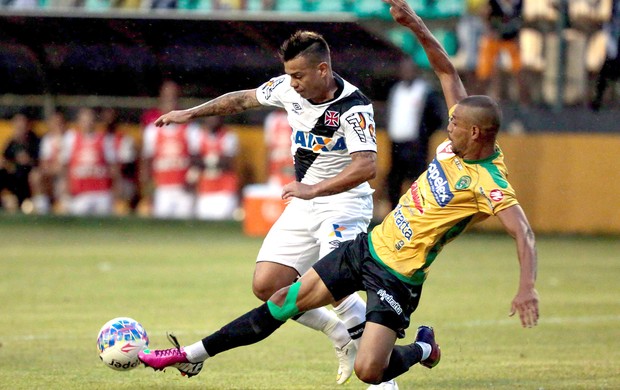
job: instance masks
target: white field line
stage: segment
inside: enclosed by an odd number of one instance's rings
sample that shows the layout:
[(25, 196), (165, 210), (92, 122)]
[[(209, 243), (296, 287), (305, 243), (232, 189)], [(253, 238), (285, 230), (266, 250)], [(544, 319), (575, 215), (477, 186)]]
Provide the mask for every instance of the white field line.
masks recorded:
[[(620, 315), (599, 315), (597, 316), (555, 317), (541, 317), (539, 321), (539, 326), (551, 325), (578, 324), (589, 324), (612, 323), (620, 322)], [(458, 328), (456, 329), (513, 325), (520, 325), (517, 313), (515, 317), (498, 320), (480, 320), (446, 323), (441, 326), (447, 328)], [(59, 340), (68, 338), (68, 333), (56, 333), (50, 334), (43, 333), (39, 334), (26, 334), (0, 335), (0, 343), (11, 342), (22, 342), (46, 340)], [(202, 337), (209, 335), (213, 331), (207, 330), (201, 331), (173, 331), (174, 335), (194, 338), (195, 336)], [(155, 335), (164, 337), (169, 330), (156, 329), (151, 331), (147, 331), (149, 335), (153, 336)], [(72, 333), (70, 337), (76, 337), (76, 333)], [(93, 344), (97, 335), (93, 334)], [(81, 339), (87, 339), (82, 336), (77, 336)]]

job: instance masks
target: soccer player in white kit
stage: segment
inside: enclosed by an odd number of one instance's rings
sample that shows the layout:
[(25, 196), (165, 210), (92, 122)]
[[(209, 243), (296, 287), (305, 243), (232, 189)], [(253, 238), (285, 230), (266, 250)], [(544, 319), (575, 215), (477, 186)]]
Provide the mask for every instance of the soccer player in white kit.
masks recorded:
[[(279, 54), (284, 65), (285, 74), (271, 79), (256, 89), (231, 92), (195, 107), (184, 110), (175, 110), (163, 115), (154, 122), (156, 126), (186, 123), (198, 117), (235, 114), (246, 110), (263, 106), (281, 107), (287, 111), (292, 131), (291, 138), (296, 180), (283, 186), (282, 198), (290, 201), (283, 213), (268, 233), (258, 254), (253, 283), (254, 294), (264, 302), (277, 290), (292, 283), (318, 260), (345, 241), (353, 239), (358, 233), (366, 231), (372, 217), (372, 189), (367, 181), (376, 176), (376, 139), (372, 103), (357, 88), (332, 71), (329, 46), (321, 35), (311, 31), (298, 31), (282, 44)], [(324, 332), (334, 344), (339, 361), (337, 384), (344, 384), (351, 375), (359, 338), (363, 330), (365, 318), (365, 302), (355, 293), (337, 303), (333, 311), (323, 308), (315, 309), (299, 315), (295, 320), (311, 328)]]

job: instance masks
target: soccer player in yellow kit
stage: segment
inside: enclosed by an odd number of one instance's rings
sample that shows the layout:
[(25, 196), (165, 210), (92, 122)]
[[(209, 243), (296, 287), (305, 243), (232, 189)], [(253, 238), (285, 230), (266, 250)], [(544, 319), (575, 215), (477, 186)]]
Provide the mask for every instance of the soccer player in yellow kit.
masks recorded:
[(229, 349), (258, 342), (271, 334), (287, 320), (304, 311), (330, 304), (355, 291), (364, 290), (367, 294), (366, 324), (355, 362), (355, 373), (361, 381), (373, 384), (388, 381), (405, 372), (417, 362), (430, 369), (439, 363), (441, 355), (432, 327), (420, 326), (414, 342), (408, 345), (395, 345), (396, 339), (409, 325), (410, 316), (417, 307), (429, 268), (444, 245), (455, 238), (468, 227), (490, 216), (497, 216), (508, 233), (515, 239), (520, 269), (519, 285), (511, 307), (511, 315), (518, 312), (523, 327), (534, 327), (539, 319), (538, 294), (535, 288), (537, 261), (534, 234), (508, 180), (502, 152), (496, 142), (501, 120), (501, 112), (496, 102), (486, 96), (468, 96), (456, 71), (445, 51), (421, 20), (404, 0), (383, 0), (391, 5), (390, 12), (395, 20), (412, 31), (424, 48), (431, 64), (440, 81), (448, 107), (452, 107), (447, 131), (449, 137), (437, 150), (436, 156), (425, 171), (401, 198), (397, 207), (368, 234), (362, 233), (353, 240), (346, 242), (318, 262), (295, 283), (278, 291), (263, 305), (238, 318), (211, 335), (189, 346), (141, 352), (138, 356), (144, 364), (157, 369), (202, 363), (206, 359)]
[[(456, 237), (471, 225), (518, 204), (514, 191), (506, 179), (506, 168), (503, 161), (503, 155), (499, 147), (488, 157), (480, 160), (463, 159), (454, 153), (452, 141), (447, 140), (438, 147), (436, 156), (429, 165), (427, 171), (418, 178), (401, 198), (398, 205), (385, 220), (370, 233), (370, 250), (374, 259), (387, 267), (393, 274), (406, 283), (422, 284), (430, 266), (444, 245)], [(453, 123), (458, 120), (453, 114), (449, 120)], [(486, 102), (485, 97), (471, 97)]]

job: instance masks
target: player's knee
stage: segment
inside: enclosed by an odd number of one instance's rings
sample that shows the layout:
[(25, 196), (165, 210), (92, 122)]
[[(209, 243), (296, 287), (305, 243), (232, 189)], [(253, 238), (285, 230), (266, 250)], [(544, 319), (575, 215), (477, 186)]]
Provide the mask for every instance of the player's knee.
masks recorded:
[(265, 303), (275, 293), (282, 288), (288, 286), (295, 281), (294, 275), (289, 275), (284, 272), (276, 272), (277, 269), (260, 267), (258, 265), (254, 273), (252, 285), (254, 295)]
[(259, 280), (255, 279), (253, 282), (252, 287), (254, 295), (259, 299), (265, 303), (277, 290), (271, 285), (264, 283)]
[(270, 312), (273, 317), (281, 321), (285, 321), (293, 317), (299, 313), (299, 310), (296, 303), (299, 290), (301, 286), (301, 282), (299, 281), (288, 287), (281, 289), (270, 297), (267, 303)]
[(369, 384), (378, 384), (382, 382), (383, 373), (385, 368), (384, 366), (368, 360), (360, 359), (356, 359), (354, 367), (355, 372), (357, 377), (363, 382)]

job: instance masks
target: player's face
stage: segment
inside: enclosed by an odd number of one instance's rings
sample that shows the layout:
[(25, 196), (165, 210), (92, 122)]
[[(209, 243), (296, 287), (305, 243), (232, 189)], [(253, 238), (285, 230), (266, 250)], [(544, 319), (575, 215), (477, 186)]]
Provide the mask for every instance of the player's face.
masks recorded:
[(325, 77), (321, 64), (317, 64), (310, 61), (305, 56), (298, 56), (284, 63), (284, 67), (285, 73), (291, 76), (291, 87), (304, 98), (310, 100), (320, 100), (325, 93)]
[(449, 119), (448, 128), (447, 126), (448, 137), (452, 143), (452, 149), (453, 153), (462, 158), (470, 142), (470, 135), (471, 135), (469, 122), (467, 121), (465, 113), (466, 109), (464, 107), (457, 105)]
[(84, 108), (79, 111), (77, 119), (78, 126), (84, 131), (91, 131), (95, 129), (96, 120), (96, 116), (95, 112), (91, 109), (87, 108)]

